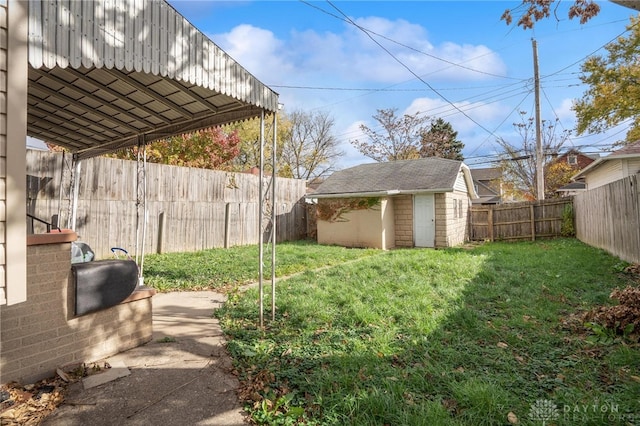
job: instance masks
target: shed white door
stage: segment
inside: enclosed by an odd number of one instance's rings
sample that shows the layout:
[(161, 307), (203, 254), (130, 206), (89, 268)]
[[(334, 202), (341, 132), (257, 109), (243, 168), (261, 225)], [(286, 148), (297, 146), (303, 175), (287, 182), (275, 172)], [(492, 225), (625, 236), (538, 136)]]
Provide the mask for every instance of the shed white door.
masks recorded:
[(433, 194), (426, 194), (422, 195), (414, 195), (414, 216), (413, 220), (414, 226), (414, 243), (416, 247), (434, 247), (435, 237), (435, 219), (434, 196)]

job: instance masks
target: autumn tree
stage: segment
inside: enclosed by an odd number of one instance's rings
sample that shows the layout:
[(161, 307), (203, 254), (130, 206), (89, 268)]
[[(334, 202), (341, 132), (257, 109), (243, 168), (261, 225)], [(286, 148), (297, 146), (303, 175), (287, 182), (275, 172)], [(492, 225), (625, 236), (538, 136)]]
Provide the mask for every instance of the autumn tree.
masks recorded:
[[(237, 132), (241, 141), (239, 148), (240, 152), (232, 162), (232, 168), (237, 171), (243, 172), (259, 166), (260, 162), (260, 118), (227, 125), (227, 130)], [(283, 141), (287, 138), (290, 133), (290, 123), (288, 117), (283, 113), (278, 113), (276, 117), (276, 126), (277, 130), (276, 145), (276, 166), (279, 171), (282, 167), (280, 155), (282, 151)], [(271, 172), (271, 154), (273, 143), (273, 116), (266, 116), (264, 124), (264, 139), (263, 154), (265, 158), (265, 171)]]
[(545, 188), (545, 199), (555, 198), (560, 197), (556, 191), (560, 188), (568, 184), (572, 181), (571, 179), (579, 170), (579, 166), (573, 166), (564, 161), (556, 161), (548, 163), (544, 170)]
[[(516, 25), (526, 29), (532, 29), (537, 21), (549, 18), (553, 12), (555, 19), (559, 22), (558, 12), (557, 10), (562, 0), (521, 0), (520, 4), (514, 8), (510, 9), (506, 9), (501, 17), (509, 26), (513, 22), (515, 14), (517, 18)], [(593, 0), (568, 0), (569, 3), (573, 2), (567, 13), (569, 19), (579, 18), (581, 24), (584, 24), (597, 15), (600, 11), (600, 6)], [(640, 12), (640, 3), (636, 0), (610, 0), (614, 3)]]
[[(522, 0), (520, 4), (514, 8), (506, 9), (501, 17), (509, 26), (513, 22), (515, 14), (517, 19), (516, 24), (524, 29), (532, 29), (536, 22), (550, 17), (552, 12), (558, 21), (557, 10), (561, 0)], [(582, 25), (599, 13), (601, 7), (593, 0), (573, 0), (573, 4), (569, 7), (568, 14), (569, 19), (578, 18)]]
[(421, 157), (437, 157), (463, 161), (462, 149), (464, 148), (464, 143), (457, 139), (458, 132), (453, 129), (452, 125), (441, 118), (432, 121), (429, 129), (422, 133), (420, 141), (421, 146), (419, 152)]
[[(146, 147), (147, 161), (154, 163), (209, 169), (223, 169), (229, 166), (230, 161), (238, 155), (240, 141), (237, 132), (225, 132), (221, 127), (213, 127), (191, 133), (175, 136), (150, 143)], [(138, 147), (134, 146), (105, 156), (131, 160), (137, 160)]]
[(366, 140), (356, 139), (351, 141), (352, 145), (365, 156), (379, 162), (420, 158), (421, 139), (423, 134), (428, 131), (427, 124), (430, 118), (419, 113), (413, 114), (406, 114), (401, 117), (396, 115), (397, 109), (379, 109), (373, 117), (381, 127), (380, 132), (363, 124), (359, 127), (367, 138)]
[[(500, 162), (503, 173), (503, 181), (509, 195), (522, 199), (538, 199), (536, 184), (536, 140), (535, 119), (527, 116), (527, 112), (520, 112), (521, 121), (512, 124), (521, 139), (517, 142), (510, 142), (503, 138), (498, 138), (497, 142), (501, 149)], [(570, 130), (564, 130), (558, 133), (556, 125), (558, 120), (553, 122), (542, 119), (541, 134), (542, 147), (544, 155), (543, 160), (543, 168), (554, 157), (556, 156), (570, 135)]]
[(638, 141), (640, 135), (640, 17), (632, 18), (628, 28), (630, 34), (626, 37), (621, 37), (606, 46), (608, 57), (598, 56), (593, 56), (587, 59), (581, 66), (581, 81), (589, 86), (582, 98), (575, 101), (573, 106), (577, 119), (576, 129), (578, 134), (588, 133), (600, 133), (627, 120), (632, 120), (626, 135), (626, 142)]

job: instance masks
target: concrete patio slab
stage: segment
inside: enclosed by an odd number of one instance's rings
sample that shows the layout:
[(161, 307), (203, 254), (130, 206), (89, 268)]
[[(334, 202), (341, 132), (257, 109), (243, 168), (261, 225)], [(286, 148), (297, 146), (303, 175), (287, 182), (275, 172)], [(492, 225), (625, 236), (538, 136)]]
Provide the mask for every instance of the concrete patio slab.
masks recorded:
[(224, 337), (217, 320), (213, 316), (213, 311), (225, 302), (224, 295), (214, 292), (200, 292), (159, 293), (153, 297), (153, 340), (147, 344), (103, 360), (112, 366), (125, 366), (131, 374), (86, 389), (79, 381), (71, 386), (63, 404), (41, 424), (49, 426), (122, 425), (206, 425), (237, 426), (247, 424), (236, 394), (239, 384), (237, 379), (232, 373), (232, 362), (226, 351)]

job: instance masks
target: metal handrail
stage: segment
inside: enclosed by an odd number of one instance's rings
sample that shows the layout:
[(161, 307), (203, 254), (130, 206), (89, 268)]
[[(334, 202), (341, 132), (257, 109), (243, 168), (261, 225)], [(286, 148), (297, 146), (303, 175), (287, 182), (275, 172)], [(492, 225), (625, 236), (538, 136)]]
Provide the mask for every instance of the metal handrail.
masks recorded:
[(31, 227), (33, 230), (34, 221), (36, 221), (46, 225), (47, 233), (50, 233), (52, 227), (60, 232), (62, 232), (60, 228), (52, 224), (33, 215), (27, 213), (27, 217), (31, 219)]

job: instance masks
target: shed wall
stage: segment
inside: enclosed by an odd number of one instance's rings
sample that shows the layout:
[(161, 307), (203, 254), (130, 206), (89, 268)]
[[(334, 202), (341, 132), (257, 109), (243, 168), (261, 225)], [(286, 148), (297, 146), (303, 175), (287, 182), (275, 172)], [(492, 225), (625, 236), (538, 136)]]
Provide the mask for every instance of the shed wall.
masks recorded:
[(395, 247), (414, 247), (413, 230), (413, 195), (400, 195), (392, 198), (394, 205), (395, 229)]
[(469, 198), (467, 192), (455, 191), (451, 192), (435, 194), (436, 212), (436, 237), (435, 244), (436, 248), (442, 248), (453, 247), (464, 243), (468, 238), (468, 224)]
[(367, 209), (350, 211), (343, 214), (341, 219), (331, 222), (319, 219), (317, 232), (319, 244), (334, 244), (347, 247), (364, 247), (384, 249), (394, 248), (395, 244), (395, 231), (393, 227), (394, 212), (393, 203), (387, 198), (381, 200), (380, 205)]
[(454, 184), (454, 190), (457, 191), (466, 192), (471, 189), (467, 189), (467, 185), (464, 177), (464, 173), (461, 169), (458, 173), (456, 180)]

